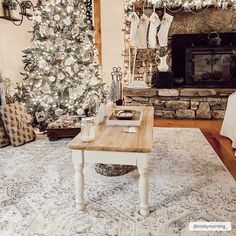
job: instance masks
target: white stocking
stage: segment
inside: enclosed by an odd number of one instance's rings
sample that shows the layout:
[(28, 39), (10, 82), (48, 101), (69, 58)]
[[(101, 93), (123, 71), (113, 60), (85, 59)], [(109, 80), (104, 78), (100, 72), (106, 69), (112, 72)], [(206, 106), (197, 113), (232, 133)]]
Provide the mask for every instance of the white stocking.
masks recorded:
[(147, 49), (147, 37), (149, 22), (149, 18), (144, 14), (143, 14), (140, 19), (140, 20), (137, 31), (137, 45), (138, 49)]
[(168, 44), (168, 37), (169, 29), (173, 20), (173, 16), (169, 15), (170, 14), (165, 13), (162, 20), (159, 32), (158, 31), (158, 35), (159, 45), (162, 47), (166, 47)]
[(136, 47), (137, 45), (137, 34), (138, 28), (140, 21), (140, 19), (136, 12), (132, 12), (129, 16), (127, 20), (131, 22), (130, 35), (130, 44), (132, 47)]
[(150, 17), (150, 25), (148, 39), (149, 44), (149, 48), (156, 48), (157, 46), (157, 29), (161, 23), (161, 22), (158, 15), (157, 15), (154, 11)]

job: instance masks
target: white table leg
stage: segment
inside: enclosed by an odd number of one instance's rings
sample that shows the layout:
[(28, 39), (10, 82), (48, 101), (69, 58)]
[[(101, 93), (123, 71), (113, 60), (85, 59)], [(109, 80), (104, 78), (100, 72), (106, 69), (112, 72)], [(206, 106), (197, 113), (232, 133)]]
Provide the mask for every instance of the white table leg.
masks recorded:
[(149, 210), (148, 195), (149, 197), (148, 180), (148, 163), (147, 156), (143, 154), (140, 154), (138, 157), (137, 161), (138, 171), (140, 175), (139, 182), (139, 186), (140, 204), (140, 211), (141, 215), (145, 216), (145, 217), (149, 215), (150, 211)]
[(79, 210), (83, 210), (84, 208), (84, 176), (83, 172), (84, 164), (84, 160), (83, 151), (73, 151), (72, 154), (73, 164), (74, 162), (75, 174), (74, 179), (75, 185), (76, 203), (76, 208)]

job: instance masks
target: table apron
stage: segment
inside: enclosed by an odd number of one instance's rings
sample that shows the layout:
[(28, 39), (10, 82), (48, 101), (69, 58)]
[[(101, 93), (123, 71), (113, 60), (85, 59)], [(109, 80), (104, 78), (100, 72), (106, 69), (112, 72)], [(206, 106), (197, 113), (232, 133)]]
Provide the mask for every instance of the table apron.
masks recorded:
[(140, 165), (143, 167), (147, 167), (148, 163), (147, 157), (147, 153), (124, 152), (120, 152), (102, 151), (82, 150), (81, 150), (72, 150), (72, 159), (74, 164), (93, 163), (111, 164), (132, 165), (136, 166)]

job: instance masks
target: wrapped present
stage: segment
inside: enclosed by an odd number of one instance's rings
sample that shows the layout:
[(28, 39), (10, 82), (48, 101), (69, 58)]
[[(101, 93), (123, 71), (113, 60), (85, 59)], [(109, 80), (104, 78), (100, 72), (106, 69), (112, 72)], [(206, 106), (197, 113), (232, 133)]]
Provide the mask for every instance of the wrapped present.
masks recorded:
[(82, 117), (74, 116), (64, 116), (62, 117), (61, 117), (55, 121), (46, 121), (48, 122), (47, 135), (49, 139), (49, 140), (54, 141), (59, 139), (60, 138), (64, 138), (75, 137), (80, 131), (80, 118)]
[(0, 126), (0, 138), (2, 138), (6, 136), (7, 136), (5, 129), (3, 126)]
[(4, 147), (10, 144), (10, 142), (9, 137), (8, 137), (4, 127), (2, 126), (0, 126), (0, 148), (3, 147)]
[(49, 122), (50, 121), (47, 121), (48, 123), (48, 129), (65, 128), (80, 128), (80, 117), (74, 116), (63, 116), (58, 119), (54, 121)]
[(10, 144), (10, 141), (8, 137), (4, 137), (6, 138), (0, 138), (0, 148), (7, 146)]
[(26, 112), (24, 108), (24, 104), (16, 102), (11, 104), (3, 105), (1, 107), (2, 120), (3, 120), (6, 131), (10, 139), (11, 144), (14, 146), (19, 146), (31, 141), (35, 140), (35, 134), (33, 128), (29, 122), (30, 121), (29, 116)]

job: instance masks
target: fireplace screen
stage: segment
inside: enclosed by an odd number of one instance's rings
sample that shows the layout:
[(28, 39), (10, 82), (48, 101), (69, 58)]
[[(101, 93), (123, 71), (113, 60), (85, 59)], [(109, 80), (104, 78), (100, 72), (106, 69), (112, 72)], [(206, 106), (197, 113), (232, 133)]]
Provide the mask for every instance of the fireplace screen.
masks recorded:
[(196, 86), (196, 85), (217, 86), (221, 85), (222, 86), (226, 86), (231, 84), (235, 80), (236, 74), (236, 54), (232, 48), (211, 48), (207, 47), (202, 48), (195, 47), (191, 48), (187, 48), (186, 53), (186, 84)]

